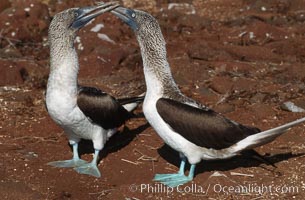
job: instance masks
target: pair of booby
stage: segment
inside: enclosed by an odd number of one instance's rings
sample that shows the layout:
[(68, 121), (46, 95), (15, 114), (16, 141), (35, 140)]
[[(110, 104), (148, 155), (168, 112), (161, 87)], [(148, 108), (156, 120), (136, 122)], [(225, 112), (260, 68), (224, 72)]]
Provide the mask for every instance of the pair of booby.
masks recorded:
[[(72, 160), (54, 161), (47, 164), (57, 167), (72, 167), (78, 172), (84, 174), (88, 174), (99, 178), (101, 175), (97, 167), (98, 157), (99, 151), (103, 149), (104, 145), (108, 139), (117, 131), (117, 127), (121, 126), (128, 119), (133, 116), (132, 112), (144, 98), (143, 96), (121, 99), (117, 100), (108, 94), (96, 88), (78, 86), (77, 76), (79, 68), (78, 57), (74, 47), (74, 41), (78, 30), (94, 18), (117, 7), (117, 3), (109, 2), (111, 3), (102, 4), (95, 6), (80, 8), (72, 8), (61, 12), (55, 15), (50, 25), (48, 34), (50, 47), (50, 71), (46, 93), (46, 106), (49, 114), (56, 123), (63, 128), (73, 148), (73, 156)], [(78, 144), (81, 139), (85, 139), (92, 140), (95, 151), (92, 162), (88, 163), (80, 158), (78, 152)]]
[[(189, 182), (193, 179), (196, 164), (203, 160), (209, 160), (226, 159), (270, 142), (285, 132), (290, 128), (305, 121), (305, 118), (300, 119), (266, 131), (261, 131), (257, 128), (243, 125), (226, 118), (220, 114), (197, 102), (181, 93), (173, 78), (167, 58), (166, 45), (161, 30), (157, 21), (154, 17), (145, 12), (121, 7), (119, 7), (111, 11), (133, 29), (140, 47), (144, 68), (144, 72), (147, 90), (143, 105), (143, 111), (146, 118), (150, 124), (164, 141), (168, 145), (180, 153), (181, 161), (180, 168), (177, 174), (156, 174), (154, 179), (172, 187)], [(188, 176), (184, 175), (184, 169), (187, 160), (191, 165)]]

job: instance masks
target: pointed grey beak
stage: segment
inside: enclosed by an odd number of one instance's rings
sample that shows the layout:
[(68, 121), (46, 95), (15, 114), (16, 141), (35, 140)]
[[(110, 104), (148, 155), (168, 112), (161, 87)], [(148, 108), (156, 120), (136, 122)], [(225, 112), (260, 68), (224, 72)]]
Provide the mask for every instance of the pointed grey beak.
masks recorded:
[(123, 21), (135, 31), (139, 29), (137, 28), (139, 27), (136, 21), (135, 22), (136, 12), (134, 10), (126, 8), (120, 6), (112, 10), (111, 13), (112, 13), (118, 17)]
[(76, 29), (80, 29), (90, 21), (100, 15), (104, 13), (112, 10), (119, 6), (120, 5), (116, 2), (110, 2), (106, 3), (103, 3), (96, 6), (92, 6), (88, 7), (80, 8), (76, 11), (77, 18), (74, 21), (71, 26), (72, 27)]

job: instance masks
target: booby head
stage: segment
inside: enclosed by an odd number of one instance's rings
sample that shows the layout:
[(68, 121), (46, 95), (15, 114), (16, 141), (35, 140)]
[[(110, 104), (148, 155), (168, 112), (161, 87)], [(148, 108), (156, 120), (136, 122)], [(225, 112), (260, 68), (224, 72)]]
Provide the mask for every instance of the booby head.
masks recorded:
[(146, 12), (134, 9), (125, 8), (121, 6), (120, 6), (110, 11), (118, 17), (124, 22), (131, 28), (132, 28), (136, 35), (142, 37), (142, 39), (150, 35), (154, 35), (156, 37), (154, 38), (160, 37), (164, 38), (163, 37), (161, 32), (160, 31), (159, 23), (158, 22), (153, 16)]
[(117, 7), (116, 9), (112, 10), (112, 13), (116, 15), (118, 17), (135, 31), (135, 32), (140, 31), (141, 27), (143, 30), (144, 24), (143, 27), (141, 25), (146, 21), (142, 19), (144, 18), (140, 16), (144, 14), (144, 12), (137, 10), (130, 9), (122, 7)]
[(164, 45), (165, 47), (165, 41), (162, 34), (158, 21), (151, 15), (150, 14), (140, 10), (132, 9), (125, 8), (120, 6), (112, 10), (111, 13), (115, 14), (118, 17), (124, 22), (131, 28), (133, 29), (141, 46), (147, 44), (148, 46), (152, 46), (159, 48), (163, 46)]
[[(157, 20), (153, 16), (146, 12), (138, 10), (126, 8), (120, 6), (110, 11), (128, 25), (133, 30), (135, 34), (140, 47), (143, 62), (144, 72), (147, 88), (148, 94), (151, 91), (159, 93), (161, 90), (168, 89), (168, 91), (178, 91), (178, 88), (173, 79), (169, 65), (167, 61), (166, 43), (163, 36), (161, 29)], [(159, 86), (156, 87), (157, 82)]]
[(49, 28), (49, 35), (52, 39), (52, 35), (58, 35), (58, 32), (64, 33), (69, 32), (68, 36), (76, 36), (76, 32), (81, 28), (84, 26), (93, 19), (100, 15), (113, 9), (117, 7), (119, 5), (115, 2), (110, 2), (108, 3), (103, 4), (99, 4), (96, 6), (92, 6), (80, 8), (71, 8), (63, 11), (59, 13), (54, 16)]

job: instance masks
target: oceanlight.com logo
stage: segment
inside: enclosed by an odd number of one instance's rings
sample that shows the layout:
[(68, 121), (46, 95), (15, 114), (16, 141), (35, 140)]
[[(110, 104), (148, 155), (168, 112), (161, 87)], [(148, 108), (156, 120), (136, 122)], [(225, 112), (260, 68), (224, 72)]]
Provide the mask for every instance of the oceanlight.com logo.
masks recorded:
[(260, 195), (265, 193), (274, 194), (289, 194), (287, 193), (294, 194), (299, 193), (299, 187), (297, 186), (292, 186), (284, 185), (278, 186), (271, 184), (273, 185), (267, 185), (263, 184), (259, 185), (255, 184), (237, 185), (233, 186), (224, 186), (220, 184), (215, 184), (213, 187), (213, 191), (216, 193), (236, 194), (260, 194)]
[(133, 184), (129, 186), (129, 191), (133, 192), (146, 193), (161, 193), (165, 194), (178, 193), (201, 194), (216, 193), (222, 193), (230, 195), (231, 194), (267, 194), (267, 193), (272, 195), (281, 194), (294, 194), (299, 193), (299, 186), (280, 185), (282, 186), (273, 185), (269, 185), (261, 184), (262, 185), (255, 184), (235, 185), (229, 186), (218, 184), (213, 184), (215, 185), (210, 184), (204, 187), (196, 184), (186, 185), (179, 185), (175, 187), (169, 187), (160, 183), (156, 183), (154, 184), (138, 184), (140, 185)]

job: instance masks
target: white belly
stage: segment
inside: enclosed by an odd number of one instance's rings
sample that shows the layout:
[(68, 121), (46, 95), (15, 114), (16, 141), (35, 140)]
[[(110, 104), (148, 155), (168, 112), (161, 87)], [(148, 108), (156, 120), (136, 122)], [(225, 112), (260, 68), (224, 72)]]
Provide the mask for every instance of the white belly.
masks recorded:
[(149, 94), (146, 94), (146, 97), (144, 101), (143, 107), (143, 111), (145, 116), (147, 120), (157, 133), (163, 140), (165, 143), (180, 153), (181, 153), (188, 158), (189, 162), (193, 164), (196, 163), (200, 162), (202, 156), (202, 152), (201, 147), (199, 147), (193, 144), (177, 133), (171, 129), (169, 125), (165, 123), (161, 117), (157, 112), (156, 103), (159, 98), (159, 97), (150, 96)]
[(58, 125), (62, 127), (69, 140), (70, 144), (77, 143), (81, 139), (85, 139), (92, 140), (94, 144), (94, 149), (102, 149), (104, 145), (108, 138), (107, 135), (108, 130), (105, 130), (101, 127), (97, 125), (92, 123), (82, 112), (77, 105), (77, 96), (72, 94), (74, 93), (72, 90), (68, 92), (68, 91), (59, 90), (55, 88), (48, 88), (47, 90), (46, 103), (49, 114), (51, 117)]

